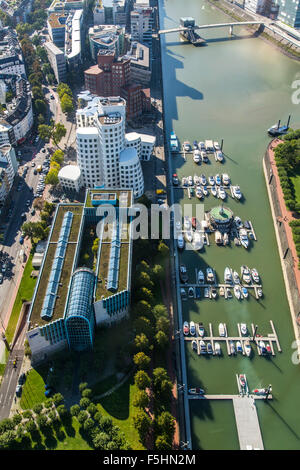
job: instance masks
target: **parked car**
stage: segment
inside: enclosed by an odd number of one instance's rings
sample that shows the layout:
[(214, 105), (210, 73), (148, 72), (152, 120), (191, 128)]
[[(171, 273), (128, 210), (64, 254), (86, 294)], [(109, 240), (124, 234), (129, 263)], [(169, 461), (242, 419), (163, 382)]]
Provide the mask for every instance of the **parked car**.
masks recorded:
[(30, 213), (33, 217), (34, 216), (36, 212), (35, 209), (32, 209)]
[(18, 383), (19, 385), (23, 385), (26, 380), (26, 375), (27, 374), (23, 373), (19, 376)]
[(4, 283), (3, 282), (3, 279), (4, 277), (2, 273), (0, 273), (0, 284)]
[(5, 262), (2, 266), (1, 271), (2, 269), (2, 273), (6, 273), (5, 272), (7, 268), (7, 266)]
[(19, 397), (21, 396), (22, 392), (22, 385), (18, 384), (20, 385), (17, 385), (16, 390), (16, 396)]
[(22, 235), (19, 240), (19, 243), (22, 245), (24, 243), (24, 239)]

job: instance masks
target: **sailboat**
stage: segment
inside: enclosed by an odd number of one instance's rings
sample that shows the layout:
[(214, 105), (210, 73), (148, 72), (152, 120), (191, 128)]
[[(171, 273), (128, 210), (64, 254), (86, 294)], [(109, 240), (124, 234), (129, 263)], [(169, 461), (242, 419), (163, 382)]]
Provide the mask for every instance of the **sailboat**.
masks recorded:
[(268, 129), (268, 134), (273, 137), (279, 136), (287, 133), (289, 126), (291, 115), (289, 115), (288, 120), (286, 125), (280, 126), (280, 121), (281, 123), (280, 119), (277, 124), (274, 125)]

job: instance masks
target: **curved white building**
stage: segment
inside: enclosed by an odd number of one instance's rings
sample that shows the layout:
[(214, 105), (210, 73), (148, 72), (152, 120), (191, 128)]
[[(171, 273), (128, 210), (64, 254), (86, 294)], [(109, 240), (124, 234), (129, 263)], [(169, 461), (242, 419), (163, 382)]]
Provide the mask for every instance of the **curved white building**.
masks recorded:
[(125, 188), (132, 189), (135, 198), (138, 198), (142, 196), (144, 192), (144, 181), (143, 174), (139, 158), (137, 152), (136, 148), (132, 147), (128, 147), (123, 150), (120, 154), (120, 187)]
[(58, 176), (61, 186), (65, 189), (70, 190), (74, 190), (77, 192), (79, 191), (82, 184), (81, 183), (81, 172), (79, 166), (75, 165), (67, 165), (60, 169)]
[(79, 127), (76, 132), (77, 157), (77, 161), (81, 174), (81, 180), (83, 185), (87, 187), (102, 186), (103, 180), (102, 164), (100, 156), (100, 143), (98, 131), (96, 127)]

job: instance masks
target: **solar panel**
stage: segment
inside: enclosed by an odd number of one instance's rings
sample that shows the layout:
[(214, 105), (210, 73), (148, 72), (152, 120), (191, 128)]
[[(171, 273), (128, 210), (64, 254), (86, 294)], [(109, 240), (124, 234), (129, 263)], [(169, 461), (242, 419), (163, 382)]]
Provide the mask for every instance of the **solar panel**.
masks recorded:
[(111, 245), (109, 265), (108, 271), (107, 284), (107, 290), (117, 290), (118, 286), (119, 269), (120, 255), (120, 249), (121, 245), (120, 238), (120, 234), (122, 230), (122, 225), (120, 221), (116, 221), (113, 226), (112, 233)]
[(68, 211), (64, 216), (54, 257), (48, 282), (47, 289), (41, 313), (41, 319), (50, 319), (53, 315), (53, 311), (57, 294), (58, 289), (67, 246), (71, 228), (72, 224), (73, 214), (72, 212)]

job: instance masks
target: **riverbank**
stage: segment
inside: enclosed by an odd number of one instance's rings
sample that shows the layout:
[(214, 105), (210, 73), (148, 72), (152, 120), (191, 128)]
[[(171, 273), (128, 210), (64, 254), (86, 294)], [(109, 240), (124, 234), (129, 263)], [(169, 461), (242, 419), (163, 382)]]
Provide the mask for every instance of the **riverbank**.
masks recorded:
[[(278, 37), (278, 39), (274, 36), (267, 32), (258, 30), (257, 36), (262, 40), (267, 43), (271, 45), (285, 55), (290, 58), (295, 60), (300, 61), (300, 51), (298, 52), (292, 49), (292, 46), (288, 46), (282, 43), (282, 38)], [(238, 21), (250, 21), (253, 19), (250, 14), (234, 5), (229, 5), (226, 1), (222, 0), (205, 0), (209, 3), (224, 13), (228, 16)], [(247, 29), (255, 33), (255, 28), (248, 26)]]
[[(299, 322), (300, 318), (300, 273), (298, 269), (297, 257), (293, 240), (291, 228), (288, 223), (289, 222), (280, 183), (276, 164), (274, 158), (274, 140), (269, 145), (263, 160), (263, 167), (267, 190), (270, 204), (280, 258), (284, 279), (286, 291), (290, 309), (295, 338), (298, 343), (298, 350), (300, 355), (300, 326)], [(281, 142), (275, 139), (275, 146)]]

